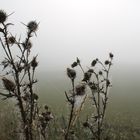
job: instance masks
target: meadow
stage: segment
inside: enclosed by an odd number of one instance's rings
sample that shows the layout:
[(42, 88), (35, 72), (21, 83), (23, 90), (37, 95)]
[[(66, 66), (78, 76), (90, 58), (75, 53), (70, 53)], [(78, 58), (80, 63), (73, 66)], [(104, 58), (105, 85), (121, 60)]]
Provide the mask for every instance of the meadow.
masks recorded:
[[(108, 136), (105, 140), (140, 140), (140, 111), (139, 107), (140, 95), (140, 89), (139, 85), (140, 81), (139, 77), (137, 77), (138, 70), (134, 71), (133, 67), (130, 68), (128, 64), (126, 67), (121, 67), (117, 69), (117, 67), (112, 69), (112, 73), (113, 77), (112, 78), (113, 86), (110, 90), (109, 96), (109, 100), (106, 117), (105, 126), (106, 130), (104, 135)], [(50, 133), (49, 140), (62, 140), (61, 130), (60, 126), (64, 127), (63, 125), (66, 123), (65, 120), (69, 115), (69, 107), (64, 94), (64, 91), (70, 88), (69, 84), (69, 80), (65, 74), (65, 71), (61, 72), (56, 72), (45, 72), (48, 74), (43, 73), (41, 76), (38, 71), (39, 82), (36, 89), (38, 92), (40, 97), (39, 101), (41, 105), (47, 104), (51, 109), (55, 118), (51, 123), (49, 129)], [(18, 133), (13, 132), (16, 131), (18, 124), (16, 113), (14, 106), (14, 101), (12, 100), (7, 103), (7, 101), (1, 101), (0, 116), (0, 140), (9, 140), (18, 139)], [(75, 139), (80, 140), (78, 139), (84, 140), (89, 139), (88, 134), (80, 122), (84, 122), (87, 116), (90, 115), (92, 109), (87, 102), (83, 108), (80, 116), (80, 120), (77, 124), (77, 131), (78, 135)], [(132, 73), (136, 73), (133, 76)], [(46, 74), (46, 77), (42, 76)]]

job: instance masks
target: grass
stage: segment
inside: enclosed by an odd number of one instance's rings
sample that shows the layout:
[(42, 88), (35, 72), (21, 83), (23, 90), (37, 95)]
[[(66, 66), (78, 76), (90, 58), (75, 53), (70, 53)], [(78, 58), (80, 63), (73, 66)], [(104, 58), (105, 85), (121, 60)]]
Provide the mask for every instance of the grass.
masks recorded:
[[(140, 119), (138, 114), (134, 116), (135, 115), (131, 114), (131, 109), (129, 113), (124, 111), (125, 110), (120, 110), (120, 112), (111, 110), (108, 108), (106, 119), (104, 126), (104, 140), (139, 140), (140, 138)], [(12, 102), (11, 101), (7, 104), (5, 101), (0, 103), (0, 129), (0, 140), (19, 140), (20, 134), (17, 130), (18, 126), (17, 120), (19, 119), (17, 111), (15, 110)], [(65, 106), (65, 111), (62, 111), (58, 110), (54, 112), (55, 116), (57, 116), (51, 123), (48, 128), (49, 134), (49, 140), (62, 140), (63, 138), (63, 128), (65, 128), (66, 121), (66, 119), (68, 115), (67, 109), (66, 111), (67, 106)], [(74, 136), (74, 140), (88, 140), (92, 137), (90, 133), (87, 129), (83, 128), (82, 124), (79, 122), (84, 122), (86, 114), (80, 115), (83, 116), (80, 121), (77, 122), (76, 126), (76, 130)], [(52, 108), (52, 110), (56, 110), (53, 107)], [(83, 110), (82, 114), (85, 111)]]

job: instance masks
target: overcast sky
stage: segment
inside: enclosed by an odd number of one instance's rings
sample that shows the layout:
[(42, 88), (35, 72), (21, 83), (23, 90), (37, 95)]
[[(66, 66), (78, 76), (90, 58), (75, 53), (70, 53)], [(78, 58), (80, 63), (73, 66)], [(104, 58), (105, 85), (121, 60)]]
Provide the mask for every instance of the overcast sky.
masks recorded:
[(34, 53), (39, 53), (40, 67), (42, 68), (47, 65), (47, 69), (57, 69), (55, 68), (63, 69), (71, 63), (78, 56), (85, 63), (90, 62), (94, 58), (98, 57), (102, 59), (106, 58), (109, 52), (113, 52), (115, 56), (115, 63), (118, 65), (122, 63), (136, 64), (140, 65), (140, 0), (0, 0), (0, 7), (8, 13), (15, 12), (12, 16), (8, 19), (15, 23), (14, 31), (19, 35), (24, 33), (24, 26), (20, 22), (26, 23), (31, 20), (35, 20), (40, 23), (39, 25), (39, 29), (37, 33), (37, 39), (35, 36), (34, 43)]

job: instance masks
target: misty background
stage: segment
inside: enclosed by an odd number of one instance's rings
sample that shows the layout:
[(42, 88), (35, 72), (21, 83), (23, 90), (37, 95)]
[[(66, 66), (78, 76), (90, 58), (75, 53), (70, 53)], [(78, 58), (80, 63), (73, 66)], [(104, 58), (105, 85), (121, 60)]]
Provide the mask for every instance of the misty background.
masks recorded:
[[(42, 96), (40, 97), (42, 102), (47, 102), (56, 106), (58, 102), (63, 105), (65, 102), (64, 91), (69, 89), (70, 82), (66, 75), (66, 68), (70, 66), (77, 56), (79, 57), (84, 67), (90, 66), (91, 61), (96, 58), (104, 60), (108, 57), (108, 53), (111, 52), (114, 54), (114, 64), (112, 68), (111, 77), (113, 86), (110, 92), (111, 104), (110, 108), (114, 112), (130, 113), (139, 115), (140, 113), (139, 107), (140, 95), (140, 78), (139, 74), (140, 70), (140, 0), (66, 0), (11, 0), (13, 1), (5, 0), (0, 0), (1, 9), (5, 10), (8, 14), (16, 12), (9, 17), (9, 21), (16, 25), (9, 29), (17, 36), (26, 34), (25, 26), (21, 22), (25, 23), (25, 24), (32, 20), (36, 20), (39, 24), (39, 28), (37, 32), (37, 37), (33, 37), (33, 54), (38, 54), (39, 68), (38, 66), (37, 75), (39, 81), (37, 89)], [(3, 55), (1, 47), (0, 49), (0, 55)]]

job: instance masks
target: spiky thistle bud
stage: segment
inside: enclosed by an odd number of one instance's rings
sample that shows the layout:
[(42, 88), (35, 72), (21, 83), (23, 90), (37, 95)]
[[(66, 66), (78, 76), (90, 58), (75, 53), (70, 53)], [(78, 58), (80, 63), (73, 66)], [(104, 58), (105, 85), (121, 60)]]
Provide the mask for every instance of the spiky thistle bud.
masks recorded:
[(7, 19), (7, 15), (5, 11), (1, 10), (0, 11), (0, 23), (4, 23)]
[(14, 82), (4, 77), (3, 79), (2, 77), (3, 84), (6, 90), (14, 92), (15, 88), (16, 87)]
[(70, 79), (74, 80), (76, 77), (76, 71), (72, 69), (68, 68), (67, 69), (67, 75)]
[(38, 25), (36, 21), (30, 21), (27, 25), (29, 31), (34, 32), (38, 29)]

